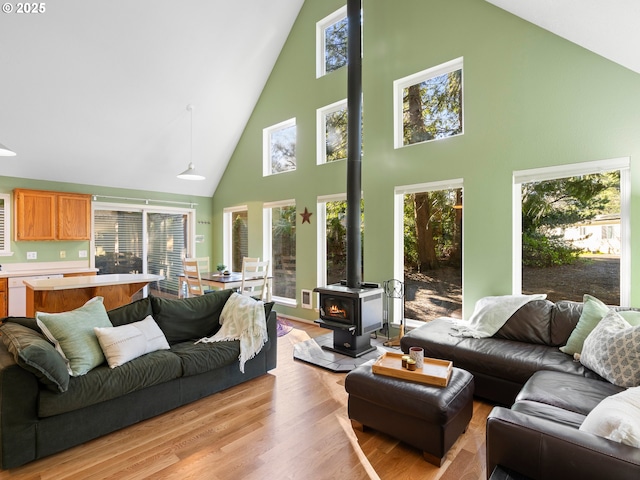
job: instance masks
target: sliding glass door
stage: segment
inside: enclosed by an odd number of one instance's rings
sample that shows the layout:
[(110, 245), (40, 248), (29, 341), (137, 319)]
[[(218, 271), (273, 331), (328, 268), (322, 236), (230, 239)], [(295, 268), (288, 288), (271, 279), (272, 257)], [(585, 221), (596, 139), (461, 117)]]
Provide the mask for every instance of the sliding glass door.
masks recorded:
[(193, 245), (191, 224), (192, 210), (136, 208), (119, 205), (94, 205), (93, 219), (94, 223), (94, 262), (99, 274), (108, 274), (145, 273), (161, 275), (165, 278), (148, 286), (154, 295), (174, 297), (178, 296), (180, 288), (179, 276), (182, 271), (182, 260)]

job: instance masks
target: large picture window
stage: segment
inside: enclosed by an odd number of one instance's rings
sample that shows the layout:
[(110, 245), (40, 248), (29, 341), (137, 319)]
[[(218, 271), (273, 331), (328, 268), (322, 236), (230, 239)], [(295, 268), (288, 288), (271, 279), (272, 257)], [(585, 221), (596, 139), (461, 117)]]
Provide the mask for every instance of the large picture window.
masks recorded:
[(277, 302), (292, 305), (296, 305), (296, 205), (294, 199), (281, 202), (264, 204), (264, 219), (265, 225), (264, 232), (269, 234), (265, 236), (264, 243), (265, 249), (264, 258), (271, 260), (271, 269), (273, 280), (273, 297)]
[(347, 65), (347, 39), (348, 35), (347, 8), (345, 6), (324, 18), (316, 24), (317, 65), (317, 78), (321, 77), (342, 67)]
[[(346, 279), (346, 260), (347, 250), (346, 227), (347, 203), (345, 194), (340, 194), (320, 197), (317, 204), (318, 220), (318, 277), (317, 281), (318, 285), (327, 285), (337, 283)], [(364, 245), (364, 199), (361, 199), (361, 245)]]
[(263, 175), (266, 176), (296, 170), (296, 118), (288, 120), (264, 129), (263, 134), (263, 149), (264, 153), (263, 166)]
[(463, 59), (459, 58), (443, 64), (417, 73), (394, 82), (394, 114), (395, 144), (396, 148), (455, 136), (463, 133)]
[(405, 318), (420, 321), (429, 321), (441, 316), (462, 318), (463, 196), (462, 179), (450, 181), (395, 187), (395, 214), (394, 249), (396, 278), (403, 280), (405, 285)]
[(550, 301), (569, 300), (581, 302), (584, 294), (590, 294), (611, 305), (628, 305), (630, 277), (629, 254), (629, 158), (623, 158), (514, 172), (514, 258), (513, 287), (514, 293), (545, 293)]

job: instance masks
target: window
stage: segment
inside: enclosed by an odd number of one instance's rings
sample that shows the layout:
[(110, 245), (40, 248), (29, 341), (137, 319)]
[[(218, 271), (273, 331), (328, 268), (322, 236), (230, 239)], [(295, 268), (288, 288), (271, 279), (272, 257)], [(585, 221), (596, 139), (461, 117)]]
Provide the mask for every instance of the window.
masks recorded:
[[(317, 206), (318, 217), (318, 276), (317, 281), (318, 285), (327, 285), (339, 282), (346, 279), (346, 213), (347, 209), (346, 194), (319, 197)], [(364, 245), (364, 199), (361, 199), (361, 245)]]
[(294, 199), (281, 202), (265, 204), (264, 209), (265, 233), (269, 235), (264, 240), (265, 247), (264, 258), (270, 259), (273, 281), (273, 295), (278, 302), (295, 306), (296, 292), (296, 207)]
[(296, 119), (294, 118), (263, 130), (263, 149), (264, 153), (263, 168), (263, 174), (264, 176), (296, 170)]
[(10, 194), (0, 194), (0, 255), (6, 256), (13, 255), (11, 251), (10, 228), (11, 221), (10, 208)]
[(317, 110), (318, 137), (317, 141), (318, 149), (318, 154), (317, 163), (320, 164), (347, 159), (347, 122), (348, 118), (347, 107), (347, 100), (345, 99)]
[(237, 272), (241, 271), (243, 258), (248, 255), (248, 211), (247, 206), (242, 206), (238, 207), (230, 208), (224, 210), (224, 263), (229, 266), (231, 271)]
[(581, 301), (586, 292), (608, 304), (627, 305), (630, 299), (629, 181), (629, 158), (623, 158), (514, 172), (513, 209), (514, 234), (513, 239), (513, 293), (545, 293), (550, 301), (566, 300)]
[(317, 64), (317, 78), (321, 77), (346, 65), (347, 65), (347, 39), (348, 35), (347, 8), (345, 4), (345, 6), (316, 23)]
[(459, 135), (463, 133), (463, 81), (462, 73), (463, 61), (462, 57), (446, 63), (395, 81), (394, 86), (394, 128), (395, 148)]
[(179, 276), (182, 272), (182, 260), (191, 250), (194, 229), (193, 222), (194, 210), (138, 208), (124, 205), (93, 203), (93, 234), (94, 266), (99, 269), (98, 274), (108, 274), (145, 273), (163, 275), (164, 279), (149, 286), (155, 295), (165, 294), (176, 297), (180, 291)]
[[(394, 271), (397, 279), (403, 279), (405, 286), (405, 318), (413, 320), (428, 321), (441, 316), (462, 318), (462, 314), (463, 192), (461, 178), (451, 181), (396, 187), (394, 206), (395, 211), (394, 220)], [(394, 311), (394, 318), (399, 318), (399, 312)]]

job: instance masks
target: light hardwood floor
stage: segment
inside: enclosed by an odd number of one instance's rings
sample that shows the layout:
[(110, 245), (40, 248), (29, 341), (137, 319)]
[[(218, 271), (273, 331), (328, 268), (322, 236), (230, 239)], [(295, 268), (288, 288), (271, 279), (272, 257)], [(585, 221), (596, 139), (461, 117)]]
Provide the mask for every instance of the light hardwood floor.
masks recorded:
[(370, 430), (363, 432), (353, 429), (346, 413), (347, 395), (344, 389), (344, 374), (336, 374), (292, 359), (293, 344), (328, 332), (316, 326), (292, 322), (295, 328), (288, 334), (278, 339), (278, 367), (264, 376), (64, 452), (12, 470), (0, 471), (0, 480), (35, 479), (205, 479), (209, 480), (244, 479), (333, 479), (368, 479), (485, 480), (485, 420), (492, 406), (475, 400), (471, 425), (451, 449), (442, 467), (438, 468), (426, 462), (419, 451), (383, 434)]

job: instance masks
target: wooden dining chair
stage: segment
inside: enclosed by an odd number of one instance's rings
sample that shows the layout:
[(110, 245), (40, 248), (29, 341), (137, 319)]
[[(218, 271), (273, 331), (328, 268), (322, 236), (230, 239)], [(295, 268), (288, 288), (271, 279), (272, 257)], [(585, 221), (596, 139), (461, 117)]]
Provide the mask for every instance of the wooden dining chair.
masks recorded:
[(264, 301), (266, 293), (267, 280), (269, 269), (269, 261), (251, 261), (247, 256), (243, 260), (241, 285), (239, 293)]
[(185, 258), (183, 261), (183, 266), (184, 280), (187, 286), (187, 297), (203, 295), (205, 292), (202, 283), (200, 271), (199, 262), (197, 258)]

